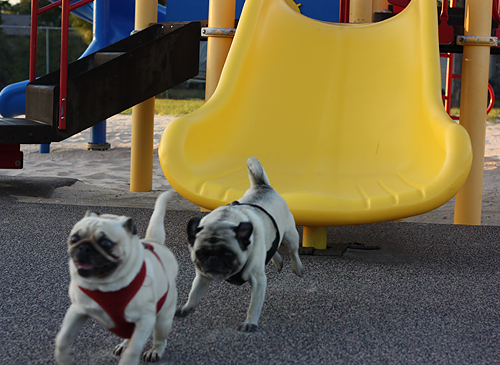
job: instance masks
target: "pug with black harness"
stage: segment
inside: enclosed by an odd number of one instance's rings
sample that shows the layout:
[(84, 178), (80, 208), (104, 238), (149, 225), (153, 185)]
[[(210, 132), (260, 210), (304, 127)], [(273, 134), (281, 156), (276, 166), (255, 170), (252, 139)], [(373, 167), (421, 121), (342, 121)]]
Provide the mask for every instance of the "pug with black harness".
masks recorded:
[(238, 285), (248, 282), (251, 286), (251, 298), (246, 319), (239, 327), (239, 331), (248, 332), (256, 331), (265, 295), (267, 281), (265, 273), (265, 266), (271, 259), (278, 273), (283, 268), (283, 261), (277, 250), (282, 242), (290, 250), (293, 271), (297, 276), (302, 277), (303, 267), (298, 254), (299, 238), (294, 219), (284, 199), (271, 186), (263, 167), (255, 157), (250, 157), (247, 161), (248, 172), (251, 186), (240, 199), (227, 206), (219, 207), (203, 218), (195, 217), (189, 221), (187, 229), (191, 258), (195, 266), (196, 275), (186, 304), (176, 312), (176, 317), (183, 317), (191, 313), (206, 292), (212, 280), (223, 281)]
[[(164, 219), (167, 202), (171, 199), (173, 192), (164, 192), (158, 198), (147, 229), (146, 238), (140, 241), (132, 218), (107, 214), (103, 215), (87, 212), (84, 218), (73, 227), (68, 240), (69, 265), (71, 280), (69, 288), (71, 303), (56, 339), (55, 357), (58, 364), (73, 364), (70, 346), (82, 326), (90, 316), (108, 330), (125, 340), (113, 350), (115, 355), (121, 355), (120, 365), (138, 364), (142, 356), (143, 361), (157, 361), (163, 354), (172, 325), (177, 298), (176, 279), (178, 269), (176, 260), (171, 251), (164, 245), (165, 237)], [(142, 354), (144, 345), (153, 331), (153, 347)]]

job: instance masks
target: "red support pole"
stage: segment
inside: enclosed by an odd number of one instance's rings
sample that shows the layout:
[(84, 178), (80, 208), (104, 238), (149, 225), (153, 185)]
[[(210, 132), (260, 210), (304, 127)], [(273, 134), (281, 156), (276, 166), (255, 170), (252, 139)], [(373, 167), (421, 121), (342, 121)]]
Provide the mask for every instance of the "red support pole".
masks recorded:
[(36, 78), (37, 37), (38, 15), (62, 5), (61, 24), (61, 46), (60, 69), (60, 82), (59, 105), (59, 111), (58, 128), (62, 130), (66, 129), (67, 82), (68, 54), (69, 17), (70, 11), (94, 1), (95, 0), (81, 0), (70, 5), (70, 0), (60, 0), (44, 7), (38, 10), (38, 0), (31, 0), (31, 19), (30, 42), (30, 61), (29, 78), (33, 82)]
[(340, 5), (340, 11), (339, 22), (342, 23), (348, 23), (349, 21), (349, 15), (350, 1), (348, 0), (341, 0)]
[(30, 57), (29, 80), (33, 82), (36, 78), (36, 65), (37, 43), (37, 38), (38, 16), (38, 0), (31, 0), (31, 17), (30, 40)]
[(69, 15), (70, 5), (69, 0), (63, 0), (62, 3), (61, 30), (61, 48), (60, 71), (60, 82), (59, 105), (59, 119), (58, 128), (62, 130), (66, 129), (67, 83), (68, 54), (68, 45), (69, 23)]
[(493, 14), (492, 12), (493, 18), (499, 25), (495, 33), (495, 37), (500, 38), (500, 17), (499, 6), (500, 0), (493, 0)]
[(443, 98), (445, 102), (445, 109), (452, 119), (457, 120), (459, 119), (459, 117), (450, 115), (451, 108), (452, 88), (452, 84), (454, 79), (460, 79), (461, 75), (453, 73), (454, 55), (453, 53), (445, 53), (440, 55), (447, 58), (447, 70), (446, 77), (445, 94)]
[(493, 3), (493, 13), (492, 13), (494, 20), (498, 23), (500, 23), (500, 19), (499, 4), (500, 0), (494, 0)]
[(452, 53), (444, 53), (446, 54), (441, 54), (441, 57), (446, 57), (447, 59), (446, 85), (445, 90), (444, 101), (445, 99), (445, 109), (448, 114), (450, 114), (451, 106), (452, 83), (453, 79), (453, 60), (454, 58)]

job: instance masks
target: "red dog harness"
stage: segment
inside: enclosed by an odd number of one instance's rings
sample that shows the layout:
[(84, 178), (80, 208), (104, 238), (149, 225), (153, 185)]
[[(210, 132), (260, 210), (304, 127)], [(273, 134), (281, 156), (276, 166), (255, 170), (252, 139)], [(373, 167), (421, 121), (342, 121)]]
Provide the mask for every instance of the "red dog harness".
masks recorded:
[[(116, 326), (107, 330), (122, 338), (130, 339), (135, 329), (135, 324), (126, 321), (124, 317), (125, 308), (143, 285), (146, 275), (146, 263), (144, 262), (138, 274), (128, 286), (117, 291), (109, 292), (104, 292), (97, 290), (90, 290), (80, 287), (79, 288), (88, 296), (100, 305), (103, 309), (111, 318)], [(144, 248), (149, 250), (157, 257), (164, 271), (166, 271), (160, 258), (154, 250), (153, 246), (147, 243), (143, 243)], [(166, 293), (161, 297), (157, 303), (156, 314), (160, 311), (166, 299), (169, 289), (167, 289)]]

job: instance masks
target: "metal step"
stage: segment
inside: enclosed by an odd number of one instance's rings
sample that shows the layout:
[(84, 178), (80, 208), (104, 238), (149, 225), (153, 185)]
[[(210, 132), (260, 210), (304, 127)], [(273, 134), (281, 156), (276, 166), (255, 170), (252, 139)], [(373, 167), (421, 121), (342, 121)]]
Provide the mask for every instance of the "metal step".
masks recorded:
[(35, 80), (27, 85), (26, 106), (26, 118), (41, 121), (52, 126), (52, 141), (61, 141), (94, 125), (128, 108), (148, 99), (197, 75), (199, 71), (199, 45), (201, 26), (199, 21), (175, 26), (156, 24), (148, 28), (68, 65), (67, 107), (66, 114), (66, 130), (59, 129), (59, 71), (52, 72)]
[(51, 142), (52, 129), (51, 125), (41, 122), (33, 120), (20, 118), (0, 118), (0, 144), (46, 144)]

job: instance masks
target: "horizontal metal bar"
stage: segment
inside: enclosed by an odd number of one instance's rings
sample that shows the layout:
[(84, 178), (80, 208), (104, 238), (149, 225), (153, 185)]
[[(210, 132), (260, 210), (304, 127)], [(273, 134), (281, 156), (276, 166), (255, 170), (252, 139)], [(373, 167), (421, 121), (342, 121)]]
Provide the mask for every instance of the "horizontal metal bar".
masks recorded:
[[(32, 27), (28, 26), (8, 25), (0, 24), (0, 28), (19, 29), (32, 29), (30, 28)], [(40, 26), (36, 29), (41, 30), (62, 30), (60, 29), (62, 28), (58, 27)], [(77, 28), (76, 28), (70, 27), (69, 30), (71, 31), (75, 31), (79, 29)]]
[[(40, 9), (38, 9), (38, 15), (40, 15), (46, 12), (59, 6), (61, 6), (62, 2), (62, 0), (58, 0), (60, 1), (55, 2), (44, 7)], [(70, 11), (72, 11), (79, 7), (80, 7), (94, 1), (95, 0), (81, 0), (75, 3), (71, 4), (70, 5)]]
[(480, 36), (464, 36), (460, 35), (462, 36), (457, 36), (457, 43), (458, 45), (475, 46), (487, 46), (494, 47), (498, 46), (498, 38), (496, 37)]
[(201, 36), (204, 37), (234, 37), (236, 30), (235, 28), (228, 28), (208, 27), (203, 27), (201, 30)]

